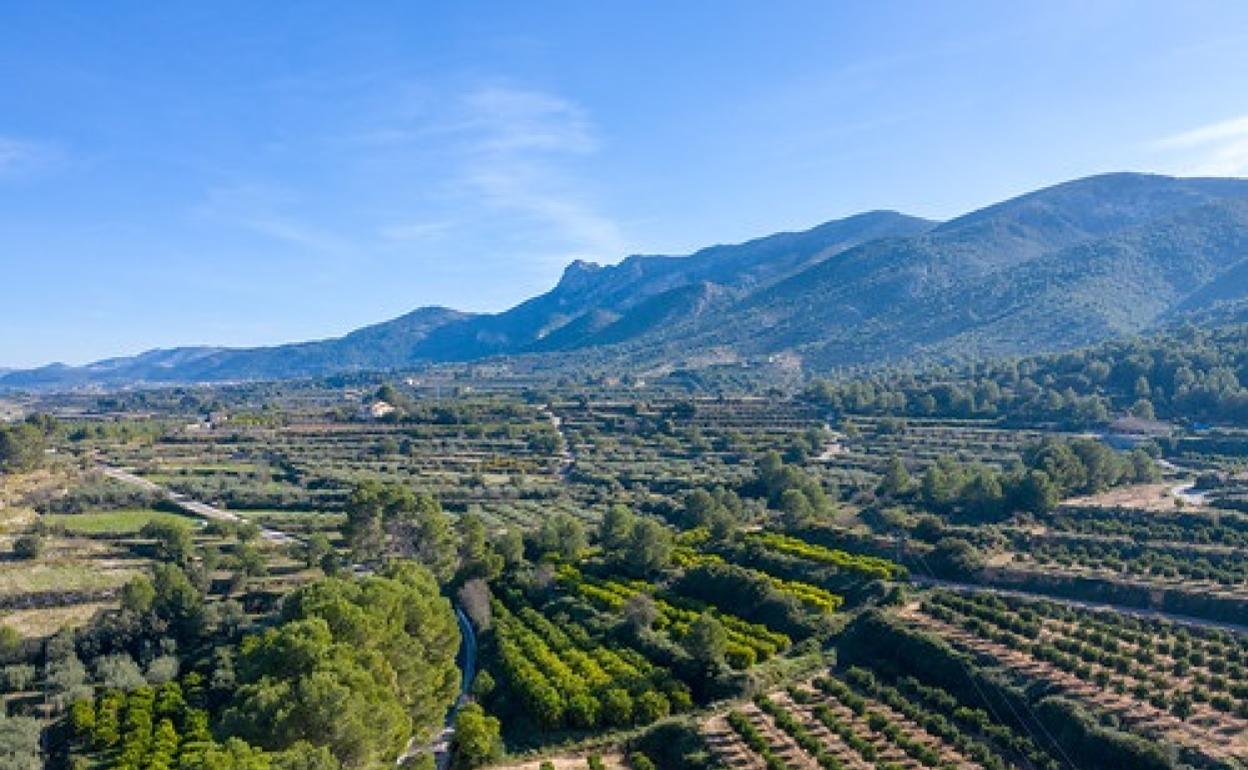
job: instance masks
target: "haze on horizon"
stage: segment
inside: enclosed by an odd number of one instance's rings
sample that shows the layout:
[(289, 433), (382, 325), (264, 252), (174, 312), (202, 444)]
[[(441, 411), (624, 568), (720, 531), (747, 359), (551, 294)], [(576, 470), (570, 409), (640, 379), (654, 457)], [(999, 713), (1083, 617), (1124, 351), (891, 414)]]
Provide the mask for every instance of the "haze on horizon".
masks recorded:
[(631, 253), (684, 253), (880, 207), (941, 219), (1044, 185), (1112, 169), (1227, 176), (1248, 176), (1248, 6), (1236, 2), (1148, 3), (1066, 1), (1020, 7), (973, 1), (944, 6), (897, 2), (831, 9), (825, 3), (544, 4), (539, 8), (499, 2), (436, 8), (397, 3), (108, 7), (85, 3), (6, 8), (0, 35), (0, 267), (10, 283), (0, 368), (88, 360), (184, 344), (256, 345), (330, 336), (434, 303), (472, 311), (499, 310), (549, 287), (572, 258), (611, 263)]

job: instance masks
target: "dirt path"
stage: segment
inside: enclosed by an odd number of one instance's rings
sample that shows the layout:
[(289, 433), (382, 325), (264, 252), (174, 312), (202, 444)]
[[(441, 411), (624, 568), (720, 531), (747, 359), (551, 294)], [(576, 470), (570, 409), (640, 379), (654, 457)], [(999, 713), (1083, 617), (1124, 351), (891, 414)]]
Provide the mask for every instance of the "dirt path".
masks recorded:
[[(498, 765), (491, 765), (489, 770), (539, 770), (544, 762), (548, 762), (557, 770), (586, 770), (588, 766), (588, 756), (590, 752), (579, 752), (563, 755), (557, 755), (503, 763)], [(605, 770), (628, 770), (624, 757), (619, 751), (613, 751), (600, 754)]]
[(1248, 625), (1208, 620), (1156, 610), (1066, 598), (1049, 594), (1002, 588), (988, 585), (965, 583), (911, 574), (911, 579), (915, 584), (943, 588), (961, 593), (983, 593), (1037, 600), (1043, 600), (1094, 611), (1109, 612), (1145, 619), (1166, 620), (1177, 624), (1208, 629), (1224, 630), (1240, 634), (1248, 634)]
[(557, 473), (561, 481), (566, 483), (575, 466), (576, 460), (572, 444), (563, 426), (563, 421), (553, 410), (549, 405), (544, 405), (539, 409), (547, 418), (560, 437), (562, 446), (559, 453), (560, 461)]
[(1190, 490), (1194, 487), (1194, 482), (1188, 479), (1136, 484), (1117, 487), (1095, 494), (1073, 497), (1062, 501), (1062, 506), (1113, 508), (1121, 507), (1163, 513), (1173, 513), (1179, 510), (1179, 501), (1184, 506), (1204, 507), (1207, 503), (1203, 494), (1192, 494)]

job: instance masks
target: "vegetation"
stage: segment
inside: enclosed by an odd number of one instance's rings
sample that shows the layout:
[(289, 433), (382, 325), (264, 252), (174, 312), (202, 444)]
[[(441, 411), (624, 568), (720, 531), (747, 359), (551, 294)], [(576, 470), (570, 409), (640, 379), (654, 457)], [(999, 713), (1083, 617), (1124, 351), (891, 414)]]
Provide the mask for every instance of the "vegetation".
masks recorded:
[(236, 667), (238, 688), (221, 721), (227, 731), (269, 750), (285, 750), (300, 741), (313, 741), (326, 746), (345, 767), (372, 767), (398, 754), (410, 736), (428, 737), (440, 723), (456, 692), (458, 677), (453, 657), (460, 641), (449, 603), (440, 597), (430, 573), (412, 565), (397, 565), (381, 577), (370, 577), (357, 582), (328, 578), (298, 589), (285, 601), (280, 625), (245, 640), (239, 649)]
[[(509, 392), (453, 369), (400, 380), (363, 375), (322, 382), (32, 397), (32, 410), (58, 414), (5, 426), (27, 453), (0, 476), (7, 558), (0, 566), (0, 693), (8, 718), (0, 728), (16, 766), (120, 768), (374, 768), (432, 763), (429, 740), (448, 723), (455, 767), (494, 766), (511, 755), (574, 756), (576, 763), (710, 770), (720, 764), (800, 768), (1230, 768), (1248, 756), (1248, 649), (1239, 630), (1200, 628), (1184, 618), (1236, 625), (1248, 610), (1246, 433), (1234, 424), (1232, 389), (1210, 390), (1239, 360), (1234, 333), (1197, 333), (1198, 354), (1164, 348), (1171, 336), (1046, 357), (816, 384), (799, 392), (696, 394), (692, 378), (653, 386), (575, 381)], [(1142, 371), (1156, 422), (1110, 423), (1145, 398), (1126, 373)], [(1102, 416), (1040, 410), (1052, 389)], [(454, 610), (473, 628), (475, 677), (461, 682), (468, 649)], [(360, 410), (379, 400), (397, 408), (378, 418)], [(931, 586), (933, 575), (963, 584), (955, 591)], [(1069, 599), (1108, 603), (1113, 609), (1084, 610)], [(130, 469), (144, 484), (99, 466)], [(1133, 607), (1174, 617), (1136, 617)]]
[(42, 463), (49, 439), (57, 429), (57, 423), (45, 415), (34, 414), (23, 422), (13, 425), (0, 425), (0, 472), (15, 472), (33, 469)]
[(933, 368), (923, 372), (865, 378), (842, 384), (820, 381), (811, 386), (806, 396), (820, 405), (857, 414), (961, 418), (1003, 418), (1014, 424), (1053, 424), (1066, 428), (1100, 427), (1124, 412), (1148, 421), (1155, 418), (1244, 426), (1248, 421), (1248, 394), (1244, 387), (1244, 355), (1248, 348), (1248, 326), (1238, 324), (1208, 328), (1190, 325), (1146, 338), (1108, 342), (1093, 348), (1021, 359), (989, 360), (964, 369)]

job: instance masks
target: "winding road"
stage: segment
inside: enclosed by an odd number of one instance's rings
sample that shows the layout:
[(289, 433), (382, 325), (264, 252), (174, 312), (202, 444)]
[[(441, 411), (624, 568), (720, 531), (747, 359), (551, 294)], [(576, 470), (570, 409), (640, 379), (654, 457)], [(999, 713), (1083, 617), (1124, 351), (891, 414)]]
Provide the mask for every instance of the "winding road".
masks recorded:
[(434, 756), (436, 770), (446, 770), (450, 764), (454, 732), (454, 722), (459, 710), (468, 702), (470, 689), (475, 678), (477, 663), (477, 639), (471, 623), (461, 607), (455, 606), (455, 612), (461, 632), (460, 663), (462, 675), (460, 693), (447, 714), (443, 729), (430, 743), (423, 745), (415, 745), (415, 736), (409, 741), (407, 746), (396, 760), (396, 766), (400, 766), (413, 757), (426, 752), (431, 752)]
[[(1208, 493), (1203, 491), (1197, 491), (1197, 481), (1185, 478), (1169, 486), (1169, 491), (1172, 496), (1186, 504), (1198, 507), (1202, 507), (1208, 504)], [(1157, 460), (1157, 465), (1168, 471), (1186, 476), (1190, 475), (1194, 477), (1200, 474), (1198, 470), (1178, 465), (1173, 462), (1163, 458)]]
[(461, 690), (460, 696), (448, 717), (448, 721), (451, 721), (458, 710), (465, 702), (475, 677), (477, 661), (477, 641), (475, 632), (470, 621), (462, 608), (457, 606), (455, 610), (462, 634), (462, 649), (463, 654)]

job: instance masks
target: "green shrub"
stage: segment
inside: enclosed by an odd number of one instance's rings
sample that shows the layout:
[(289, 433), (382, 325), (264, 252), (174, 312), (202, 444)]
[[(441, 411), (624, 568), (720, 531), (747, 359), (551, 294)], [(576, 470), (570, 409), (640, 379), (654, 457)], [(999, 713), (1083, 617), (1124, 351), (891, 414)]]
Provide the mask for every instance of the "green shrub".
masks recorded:
[(42, 553), (44, 546), (44, 541), (41, 535), (32, 533), (18, 537), (14, 542), (13, 549), (13, 553), (18, 559), (29, 560), (37, 559)]
[(633, 770), (657, 770), (657, 767), (651, 759), (643, 753), (639, 752), (633, 752), (629, 757), (629, 763)]

